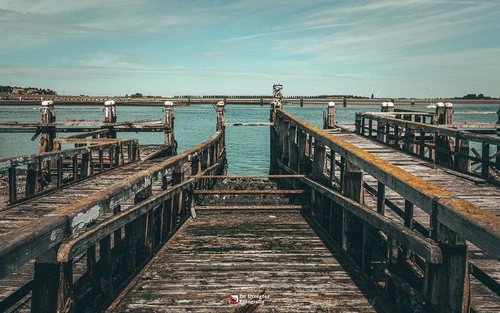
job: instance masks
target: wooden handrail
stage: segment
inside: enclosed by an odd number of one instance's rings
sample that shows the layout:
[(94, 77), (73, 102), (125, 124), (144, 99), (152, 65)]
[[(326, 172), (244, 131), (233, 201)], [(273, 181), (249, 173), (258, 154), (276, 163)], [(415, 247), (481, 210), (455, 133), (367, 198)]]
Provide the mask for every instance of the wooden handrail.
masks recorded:
[[(204, 150), (209, 149), (223, 139), (223, 131), (218, 131), (208, 140), (178, 155), (172, 157), (154, 166), (130, 176), (125, 180), (114, 184), (104, 189), (92, 194), (57, 211), (42, 217), (22, 227), (15, 232), (11, 232), (0, 235), (0, 278), (4, 277), (15, 269), (60, 243), (64, 237), (69, 236), (75, 232), (86, 227), (94, 222), (114, 206), (131, 197), (141, 190), (149, 186), (154, 182), (171, 173), (195, 155), (200, 155)], [(19, 233), (31, 233), (34, 225), (39, 225), (40, 232), (51, 234), (63, 234), (63, 236), (32, 236), (28, 238), (19, 237)], [(63, 227), (59, 224), (51, 222), (56, 216), (68, 221), (68, 225)]]
[[(374, 177), (379, 181), (431, 215), (436, 216), (437, 220), (476, 245), (495, 258), (500, 258), (500, 245), (496, 244), (500, 241), (500, 218), (491, 213), (486, 211), (467, 201), (459, 199), (449, 192), (424, 180), (345, 141), (338, 137), (327, 133), (312, 125), (297, 118), (280, 109), (276, 111), (278, 117), (284, 119), (311, 136), (317, 141), (329, 147), (333, 151), (339, 154), (352, 164)], [(428, 127), (434, 126), (424, 125)], [(397, 121), (403, 123), (404, 121)]]

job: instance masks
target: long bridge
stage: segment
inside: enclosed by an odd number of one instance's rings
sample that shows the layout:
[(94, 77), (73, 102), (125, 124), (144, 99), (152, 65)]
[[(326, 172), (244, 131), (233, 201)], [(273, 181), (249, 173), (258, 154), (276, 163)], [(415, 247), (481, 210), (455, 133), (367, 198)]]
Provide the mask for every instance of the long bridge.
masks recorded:
[[(39, 153), (0, 160), (0, 170), (5, 171), (8, 184), (5, 201), (0, 208), (0, 312), (414, 312), (500, 312), (500, 207), (500, 139), (495, 135), (500, 123), (478, 131), (458, 129), (452, 125), (452, 106), (438, 106), (435, 113), (395, 110), (391, 104), (385, 104), (380, 112), (357, 113), (354, 125), (337, 125), (334, 103), (328, 105), (322, 130), (283, 110), (282, 86), (275, 85), (270, 113), (270, 174), (263, 176), (226, 176), (225, 128), (246, 123), (224, 123), (225, 102), (216, 105), (217, 124), (212, 138), (178, 154), (174, 137), (172, 102), (165, 102), (163, 121), (116, 122), (116, 104), (106, 101), (104, 121), (56, 122), (53, 102), (43, 102), (41, 123), (0, 123), (0, 132), (33, 132), (41, 138)], [(164, 144), (143, 146), (135, 139), (117, 139), (118, 131), (164, 131)], [(66, 137), (56, 137), (57, 132), (77, 133)]]

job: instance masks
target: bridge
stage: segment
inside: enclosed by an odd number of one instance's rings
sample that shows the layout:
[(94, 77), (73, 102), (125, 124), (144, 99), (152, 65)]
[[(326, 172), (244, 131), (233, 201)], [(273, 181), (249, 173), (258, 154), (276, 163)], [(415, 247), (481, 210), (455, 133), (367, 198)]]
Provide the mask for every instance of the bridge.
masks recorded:
[[(270, 174), (265, 176), (226, 176), (224, 129), (233, 125), (224, 122), (224, 101), (218, 103), (216, 132), (210, 139), (177, 155), (173, 133), (173, 108), (166, 102), (163, 122), (143, 121), (116, 123), (113, 102), (106, 105), (104, 122), (56, 123), (50, 102), (42, 111), (42, 123), (0, 125), (2, 131), (33, 131), (42, 138), (38, 154), (0, 160), (0, 166), (8, 176), (8, 200), (0, 211), (0, 311), (11, 312), (308, 312), (500, 312), (499, 264), (500, 238), (499, 139), (483, 129), (480, 133), (454, 128), (451, 124), (451, 110), (445, 106), (437, 108), (435, 113), (395, 110), (386, 105), (381, 112), (357, 113), (355, 126), (335, 124), (335, 105), (329, 105), (324, 115), (324, 128), (320, 129), (292, 115), (282, 108), (281, 86), (273, 88), (273, 100), (270, 112)], [(165, 144), (145, 147), (133, 139), (116, 139), (116, 131), (164, 131)], [(54, 135), (61, 130), (78, 134), (63, 138)], [(62, 150), (62, 144), (76, 146)]]

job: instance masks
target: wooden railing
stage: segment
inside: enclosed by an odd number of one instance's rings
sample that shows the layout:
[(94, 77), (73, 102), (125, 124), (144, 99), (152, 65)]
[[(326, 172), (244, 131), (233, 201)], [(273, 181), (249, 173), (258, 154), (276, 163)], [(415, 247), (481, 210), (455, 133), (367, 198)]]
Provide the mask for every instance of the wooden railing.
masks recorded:
[[(31, 291), (32, 295), (32, 312), (79, 312), (93, 300), (96, 310), (112, 298), (120, 288), (136, 274), (138, 270), (182, 225), (190, 215), (193, 188), (211, 188), (210, 179), (196, 177), (202, 175), (218, 175), (223, 173), (226, 165), (224, 140), (224, 131), (219, 131), (205, 142), (152, 167), (137, 173), (103, 190), (97, 192), (58, 211), (43, 217), (17, 231), (0, 236), (0, 278), (4, 277), (30, 260), (39, 257), (34, 266), (34, 279), (7, 299), (0, 303), (0, 308), (4, 309), (13, 305)], [(135, 205), (122, 212), (122, 203), (128, 199), (133, 199)], [(97, 220), (112, 214), (100, 224)], [(156, 189), (165, 190), (152, 196)], [(190, 173), (183, 173), (188, 168), (192, 169)], [(79, 279), (72, 280), (77, 274)], [(75, 269), (84, 267), (83, 271)]]
[[(9, 191), (9, 203), (13, 204), (78, 181), (119, 166), (133, 162), (139, 159), (139, 143), (137, 139), (109, 139), (108, 141), (101, 139), (97, 142), (91, 142), (91, 140), (67, 138), (69, 139), (58, 139), (58, 143), (74, 143), (79, 147), (43, 153), (0, 159), (0, 172), (7, 172)], [(19, 184), (18, 178), (26, 176), (24, 184)]]
[(467, 131), (461, 131), (451, 127), (432, 125), (395, 118), (387, 114), (363, 113), (356, 113), (356, 132), (363, 135), (384, 143), (395, 148), (458, 171), (483, 178), (494, 183), (500, 183), (500, 137), (492, 135), (477, 134)]
[[(369, 277), (385, 291), (388, 298), (397, 302), (410, 300), (421, 304), (426, 312), (466, 312), (469, 308), (469, 269), (466, 240), (472, 242), (493, 258), (500, 258), (500, 219), (476, 206), (389, 163), (333, 135), (329, 134), (279, 109), (271, 131), (271, 174), (305, 174), (309, 177), (303, 180), (311, 189), (311, 207), (307, 214), (328, 238), (336, 242)], [(417, 207), (428, 213), (431, 228), (422, 234), (415, 226), (414, 211)], [(372, 176), (376, 180), (375, 199), (369, 202), (364, 189), (374, 183), (367, 184), (363, 179), (364, 174)], [(404, 199), (403, 209), (396, 205), (388, 206), (385, 195), (389, 188)], [(394, 214), (386, 209), (394, 210)]]

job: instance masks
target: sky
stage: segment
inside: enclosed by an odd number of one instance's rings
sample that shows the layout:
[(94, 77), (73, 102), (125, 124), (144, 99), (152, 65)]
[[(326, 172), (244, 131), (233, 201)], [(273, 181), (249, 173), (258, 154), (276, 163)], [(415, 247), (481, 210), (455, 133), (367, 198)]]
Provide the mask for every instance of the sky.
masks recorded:
[(66, 95), (98, 95), (121, 96), (138, 92), (158, 96), (189, 95), (271, 95), (274, 82), (284, 84), (283, 96), (338, 94), (383, 97), (412, 97), (429, 98), (461, 96), (471, 93), (500, 97), (500, 0), (494, 0), (203, 0), (0, 0), (0, 85), (49, 88)]

